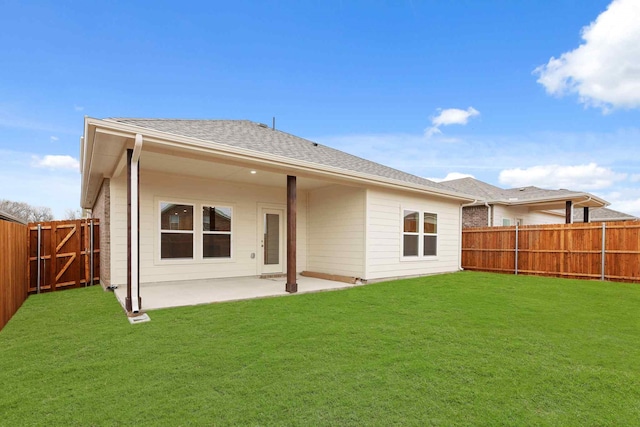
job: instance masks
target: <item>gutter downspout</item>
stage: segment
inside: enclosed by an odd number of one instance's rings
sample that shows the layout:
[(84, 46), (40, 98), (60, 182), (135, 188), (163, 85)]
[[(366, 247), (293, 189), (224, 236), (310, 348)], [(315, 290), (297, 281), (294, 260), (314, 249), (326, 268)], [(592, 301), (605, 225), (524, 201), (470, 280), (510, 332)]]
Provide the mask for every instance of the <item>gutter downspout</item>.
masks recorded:
[(140, 307), (139, 258), (139, 160), (143, 142), (142, 134), (136, 134), (134, 147), (131, 160), (131, 243), (131, 308), (133, 313), (139, 313)]
[(492, 222), (492, 209), (490, 205), (485, 200), (484, 204), (487, 208), (487, 217), (488, 215), (487, 222), (487, 226), (490, 227), (493, 225)]
[(475, 204), (480, 200), (476, 199), (471, 203), (465, 204), (461, 204), (459, 210), (459, 249), (460, 247), (458, 269), (459, 271), (463, 271), (462, 264), (462, 240), (463, 218), (463, 208), (466, 207), (471, 206)]

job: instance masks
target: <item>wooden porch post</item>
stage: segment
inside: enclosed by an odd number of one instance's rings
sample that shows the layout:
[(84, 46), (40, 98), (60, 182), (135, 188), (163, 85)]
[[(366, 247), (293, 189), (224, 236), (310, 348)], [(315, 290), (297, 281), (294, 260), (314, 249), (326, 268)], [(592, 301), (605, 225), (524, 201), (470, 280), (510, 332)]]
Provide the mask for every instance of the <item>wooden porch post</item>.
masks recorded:
[(583, 210), (583, 221), (584, 223), (588, 223), (589, 221), (589, 207), (584, 207)]
[(568, 200), (570, 201), (566, 201), (566, 206), (565, 223), (568, 224), (572, 223), (572, 201)]
[(296, 225), (297, 203), (296, 181), (296, 177), (287, 175), (287, 271), (286, 292), (293, 293), (297, 293), (296, 270)]

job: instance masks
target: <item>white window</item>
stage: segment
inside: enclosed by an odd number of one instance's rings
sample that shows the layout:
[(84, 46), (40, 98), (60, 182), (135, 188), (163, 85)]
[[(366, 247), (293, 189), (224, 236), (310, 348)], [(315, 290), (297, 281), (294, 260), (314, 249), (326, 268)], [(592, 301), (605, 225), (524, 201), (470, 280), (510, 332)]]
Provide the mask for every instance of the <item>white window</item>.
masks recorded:
[(194, 253), (194, 206), (190, 204), (186, 204), (166, 202), (160, 202), (160, 233), (161, 259), (193, 259)]
[(418, 256), (419, 252), (419, 239), (420, 235), (419, 230), (419, 212), (415, 211), (405, 210), (403, 218), (403, 256), (407, 257), (412, 256)]
[(422, 212), (415, 210), (403, 210), (403, 241), (402, 256), (406, 258), (416, 258), (437, 256), (437, 213)]
[(511, 219), (509, 218), (503, 218), (502, 221), (502, 225), (505, 226), (510, 226), (511, 224)]
[(202, 250), (203, 258), (231, 258), (232, 226), (232, 211), (231, 207), (211, 206), (204, 205), (202, 208)]
[(437, 214), (433, 213), (428, 213), (424, 212), (423, 215), (423, 256), (433, 256), (437, 255)]

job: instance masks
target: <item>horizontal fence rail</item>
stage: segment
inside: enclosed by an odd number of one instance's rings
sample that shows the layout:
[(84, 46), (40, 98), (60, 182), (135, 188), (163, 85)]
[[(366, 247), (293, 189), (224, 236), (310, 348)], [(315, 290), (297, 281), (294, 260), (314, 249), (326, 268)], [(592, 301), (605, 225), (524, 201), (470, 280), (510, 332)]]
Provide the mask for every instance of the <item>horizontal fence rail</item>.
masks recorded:
[(523, 274), (633, 282), (640, 282), (640, 221), (627, 221), (626, 222), (562, 224), (523, 226), (470, 228), (462, 231), (462, 268), (470, 270), (489, 271), (516, 274)]

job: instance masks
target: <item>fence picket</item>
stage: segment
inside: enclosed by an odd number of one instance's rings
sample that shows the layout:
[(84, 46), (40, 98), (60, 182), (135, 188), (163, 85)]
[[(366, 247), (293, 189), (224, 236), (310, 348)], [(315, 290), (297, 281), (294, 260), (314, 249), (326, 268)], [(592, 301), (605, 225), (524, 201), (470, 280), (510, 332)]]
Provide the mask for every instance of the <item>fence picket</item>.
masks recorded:
[[(586, 223), (500, 227), (488, 227), (463, 229), (462, 244), (462, 268), (470, 270), (490, 271), (517, 274), (525, 274), (594, 279), (634, 282), (640, 282), (640, 221), (600, 224)], [(512, 259), (509, 255), (517, 257)]]

